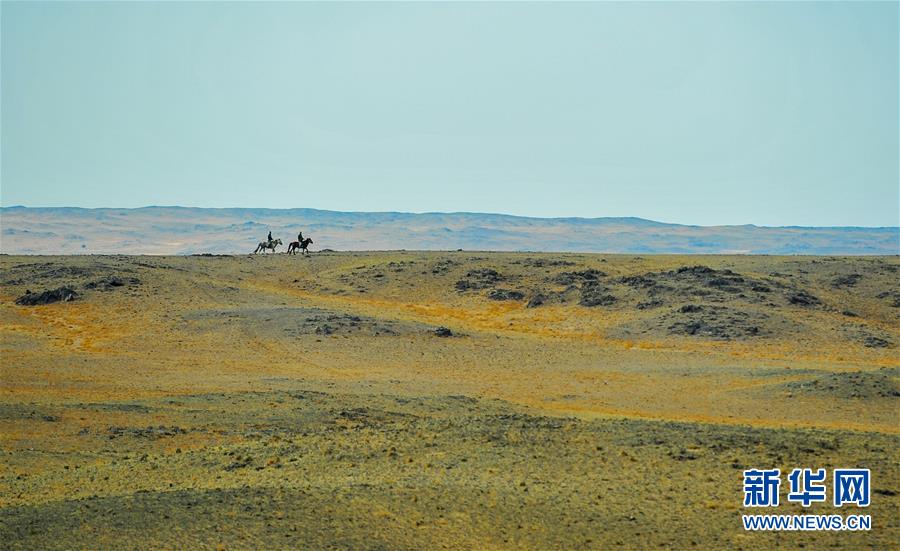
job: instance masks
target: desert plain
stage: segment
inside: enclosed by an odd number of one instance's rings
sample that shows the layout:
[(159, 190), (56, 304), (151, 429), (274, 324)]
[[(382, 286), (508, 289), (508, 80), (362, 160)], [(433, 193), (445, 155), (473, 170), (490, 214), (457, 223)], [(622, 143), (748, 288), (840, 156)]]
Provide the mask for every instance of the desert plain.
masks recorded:
[[(3, 549), (134, 548), (574, 549), (579, 548), (895, 548), (900, 542), (900, 357), (900, 260), (896, 257), (696, 256), (397, 251), (393, 252), (321, 252), (306, 256), (0, 256), (0, 354), (0, 545)], [(755, 533), (742, 529), (743, 497), (743, 469), (868, 467), (872, 473), (872, 503), (864, 511), (784, 503), (770, 513), (862, 513), (872, 515), (872, 531)]]

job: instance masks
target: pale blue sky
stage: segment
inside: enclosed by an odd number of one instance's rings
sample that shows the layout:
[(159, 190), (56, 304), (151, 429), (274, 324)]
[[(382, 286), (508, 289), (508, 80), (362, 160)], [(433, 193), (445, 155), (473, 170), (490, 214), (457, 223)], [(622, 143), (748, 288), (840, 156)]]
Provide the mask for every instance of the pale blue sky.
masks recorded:
[(427, 3), (2, 3), (2, 205), (135, 207), (149, 205), (293, 207), (373, 211), (478, 211), (540, 216), (635, 216), (680, 223), (788, 225), (899, 225), (898, 3)]

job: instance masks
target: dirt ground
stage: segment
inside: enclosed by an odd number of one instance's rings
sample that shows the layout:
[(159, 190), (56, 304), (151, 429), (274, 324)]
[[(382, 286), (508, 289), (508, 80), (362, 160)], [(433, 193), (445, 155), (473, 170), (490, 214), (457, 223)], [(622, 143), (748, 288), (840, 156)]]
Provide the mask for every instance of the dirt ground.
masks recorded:
[[(675, 548), (896, 547), (900, 541), (900, 354), (900, 258), (888, 257), (655, 256), (401, 251), (309, 255), (153, 257), (104, 256), (0, 257), (0, 438), (0, 548), (257, 548), (468, 549)], [(869, 468), (872, 472), (872, 503), (870, 532), (745, 533), (741, 524), (742, 504), (742, 470), (752, 468)], [(854, 513), (845, 507), (783, 503), (774, 514)]]

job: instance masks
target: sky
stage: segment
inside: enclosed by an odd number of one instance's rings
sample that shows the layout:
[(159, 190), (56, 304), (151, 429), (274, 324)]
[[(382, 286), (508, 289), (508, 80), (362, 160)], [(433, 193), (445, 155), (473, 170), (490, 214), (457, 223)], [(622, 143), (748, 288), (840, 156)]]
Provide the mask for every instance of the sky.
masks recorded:
[(87, 2), (1, 2), (2, 77), (0, 103), (0, 203), (5, 206), (137, 207), (151, 205), (230, 207), (315, 208), (346, 211), (495, 212), (531, 216), (634, 216), (676, 223), (841, 226), (900, 226), (898, 2), (416, 3)]

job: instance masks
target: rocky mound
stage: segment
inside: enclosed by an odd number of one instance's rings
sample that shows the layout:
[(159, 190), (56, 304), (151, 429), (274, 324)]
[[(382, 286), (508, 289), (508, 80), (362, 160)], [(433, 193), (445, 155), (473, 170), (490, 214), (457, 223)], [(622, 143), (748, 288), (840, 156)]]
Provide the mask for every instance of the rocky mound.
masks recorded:
[(169, 427), (161, 425), (160, 426), (136, 427), (109, 426), (106, 431), (109, 439), (114, 439), (120, 437), (127, 436), (135, 438), (144, 438), (157, 439), (165, 437), (170, 437), (187, 433), (186, 429), (176, 426)]
[(862, 277), (859, 273), (852, 273), (836, 277), (832, 280), (831, 285), (836, 288), (843, 288), (852, 287), (856, 285)]
[(611, 337), (631, 339), (649, 336), (657, 338), (672, 336), (729, 341), (775, 336), (784, 336), (794, 333), (799, 329), (797, 324), (781, 316), (750, 309), (744, 310), (724, 306), (704, 304), (688, 304), (675, 308), (669, 308), (651, 317), (621, 325), (610, 331)]
[(871, 399), (876, 398), (895, 398), (900, 397), (900, 385), (896, 382), (897, 369), (885, 369), (878, 372), (861, 372), (829, 373), (810, 380), (787, 383), (783, 386), (792, 391), (829, 396), (848, 399), (853, 398)]
[[(15, 266), (7, 271), (10, 276), (3, 281), (4, 285), (16, 286), (37, 285), (50, 287), (49, 289), (36, 293), (29, 289), (15, 301), (17, 305), (32, 306), (71, 301), (81, 296), (76, 290), (94, 290), (107, 291), (127, 286), (141, 284), (137, 277), (124, 277), (118, 274), (112, 267), (106, 266), (86, 267), (65, 265), (53, 262), (38, 264), (22, 264)], [(115, 269), (124, 272), (132, 272), (133, 270), (126, 268)]]
[(592, 281), (588, 281), (581, 286), (581, 297), (579, 303), (582, 306), (590, 307), (601, 306), (610, 306), (616, 302), (618, 298), (606, 292), (609, 290), (604, 286)]
[(821, 302), (818, 298), (802, 290), (788, 292), (787, 297), (789, 304), (804, 307), (820, 306)]
[(214, 331), (223, 324), (237, 327), (243, 332), (258, 338), (279, 338), (312, 335), (322, 336), (339, 335), (385, 336), (407, 334), (423, 334), (434, 329), (423, 324), (380, 319), (318, 308), (255, 308), (251, 309), (194, 312), (183, 317), (187, 325), (186, 330), (207, 331)]
[(874, 329), (862, 324), (854, 325), (847, 324), (841, 329), (846, 338), (857, 342), (868, 348), (893, 348), (894, 343), (891, 337), (888, 333)]
[[(609, 289), (601, 283), (601, 279), (607, 277), (607, 273), (590, 268), (579, 271), (566, 271), (554, 274), (544, 279), (544, 284), (532, 290), (526, 307), (533, 308), (552, 303), (567, 303), (577, 299), (579, 305), (587, 307), (608, 306), (616, 302), (617, 298), (609, 293)], [(549, 266), (573, 265), (573, 263), (565, 261), (554, 261), (545, 264)], [(561, 291), (558, 287), (564, 287)]]
[(900, 308), (900, 291), (885, 291), (879, 293), (875, 298), (882, 299), (887, 299), (890, 303), (892, 307), (896, 308)]
[(696, 336), (722, 340), (728, 340), (751, 337), (756, 337), (766, 333), (763, 327), (767, 316), (724, 307), (712, 306), (687, 305), (663, 317), (670, 322), (668, 329), (669, 333), (673, 335)]
[(536, 292), (531, 297), (526, 305), (527, 308), (535, 308), (543, 305), (549, 302), (550, 298), (546, 295), (540, 292)]
[(93, 281), (97, 283), (108, 280), (118, 280), (127, 283), (136, 278), (125, 277), (121, 274), (134, 273), (133, 269), (126, 266), (97, 263), (96, 265), (88, 266), (69, 265), (59, 262), (52, 262), (20, 264), (10, 268), (7, 272), (8, 277), (2, 281), (4, 285), (66, 285), (74, 287), (86, 286)]
[(129, 277), (125, 278), (117, 276), (108, 276), (101, 279), (89, 282), (84, 287), (87, 289), (94, 289), (104, 291), (114, 290), (113, 289), (130, 285), (137, 285), (141, 283), (140, 279), (133, 277)]
[(512, 264), (521, 265), (529, 267), (540, 267), (538, 268), (549, 267), (572, 266), (576, 264), (570, 261), (557, 259), (533, 258), (527, 258), (522, 260), (516, 260), (510, 263)]
[(95, 267), (68, 266), (53, 262), (44, 263), (20, 264), (8, 270), (8, 275), (13, 276), (7, 278), (2, 282), (6, 285), (46, 284), (48, 282), (79, 282), (102, 273), (104, 269)]
[(17, 305), (29, 306), (44, 305), (59, 302), (66, 302), (77, 299), (78, 295), (75, 290), (69, 287), (61, 287), (56, 289), (43, 291), (39, 293), (34, 293), (29, 290), (15, 301)]
[(488, 268), (478, 268), (480, 269), (471, 270), (466, 274), (465, 278), (456, 282), (455, 287), (457, 291), (462, 292), (487, 289), (506, 280), (507, 278), (494, 269)]
[(601, 271), (594, 269), (585, 269), (587, 270), (579, 271), (563, 272), (554, 276), (551, 280), (554, 283), (558, 285), (568, 285), (583, 284), (589, 282), (597, 282), (600, 278), (608, 276), (607, 274)]
[[(442, 259), (435, 262), (431, 267), (431, 274), (436, 275), (442, 275), (447, 273), (453, 268), (459, 264), (459, 262), (449, 259)], [(428, 273), (423, 271), (422, 273), (424, 274)]]
[(492, 300), (500, 301), (504, 301), (515, 300), (513, 301), (523, 300), (525, 296), (523, 292), (515, 290), (497, 288), (488, 293), (488, 298)]
[(645, 308), (654, 307), (667, 302), (676, 302), (700, 298), (707, 302), (728, 302), (736, 299), (751, 304), (773, 304), (777, 301), (783, 304), (801, 307), (816, 307), (821, 305), (820, 299), (803, 289), (785, 284), (770, 278), (760, 278), (737, 273), (728, 269), (718, 270), (702, 265), (695, 265), (662, 272), (650, 272), (617, 278), (612, 282), (629, 287), (643, 296), (641, 300)]
[(486, 298), (497, 301), (520, 301), (525, 299), (525, 292), (516, 289), (502, 288), (497, 286), (500, 284), (516, 278), (510, 278), (491, 268), (478, 268), (467, 272), (464, 278), (457, 281), (454, 286), (457, 292), (463, 293), (488, 289)]

